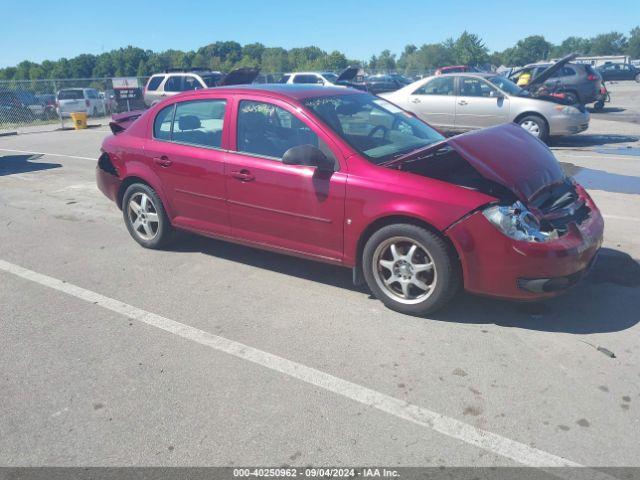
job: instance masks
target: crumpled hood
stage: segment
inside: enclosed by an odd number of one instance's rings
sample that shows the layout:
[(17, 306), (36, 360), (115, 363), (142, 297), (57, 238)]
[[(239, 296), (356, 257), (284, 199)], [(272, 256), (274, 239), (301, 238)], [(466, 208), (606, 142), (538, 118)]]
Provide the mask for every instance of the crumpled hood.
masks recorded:
[(548, 186), (564, 182), (565, 174), (557, 160), (547, 146), (516, 124), (511, 123), (463, 134), (449, 139), (445, 142), (452, 147), (484, 177), (502, 185), (510, 190), (522, 201), (527, 203), (539, 192)]

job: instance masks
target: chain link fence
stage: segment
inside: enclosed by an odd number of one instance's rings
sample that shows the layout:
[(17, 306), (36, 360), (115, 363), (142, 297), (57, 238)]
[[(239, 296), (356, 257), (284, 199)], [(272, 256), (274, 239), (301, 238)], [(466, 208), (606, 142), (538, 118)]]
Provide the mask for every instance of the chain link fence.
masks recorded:
[[(147, 108), (143, 98), (143, 89), (149, 77), (139, 77), (137, 80), (138, 88), (114, 88), (113, 78), (92, 78), (0, 81), (0, 135), (13, 133), (44, 130), (67, 129), (74, 128), (70, 116), (71, 112), (83, 112), (87, 114), (89, 126), (108, 124), (112, 114)], [(399, 73), (409, 80), (416, 80), (434, 73), (430, 71), (408, 71), (398, 72), (367, 70), (366, 76), (387, 75), (391, 73)], [(266, 73), (258, 76), (255, 83), (280, 83), (284, 77), (285, 73)]]
[(126, 90), (114, 90), (112, 78), (99, 78), (4, 81), (0, 81), (0, 135), (35, 130), (49, 130), (74, 128), (69, 114), (75, 112), (87, 113), (89, 126), (108, 123), (112, 114), (137, 109), (146, 108), (142, 96), (142, 88), (148, 79), (144, 77), (137, 80), (141, 88)]

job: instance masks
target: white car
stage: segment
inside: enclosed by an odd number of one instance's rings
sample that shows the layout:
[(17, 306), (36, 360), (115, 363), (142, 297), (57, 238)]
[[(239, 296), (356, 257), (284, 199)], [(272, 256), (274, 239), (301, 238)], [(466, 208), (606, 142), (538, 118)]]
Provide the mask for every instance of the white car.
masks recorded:
[(335, 85), (339, 77), (334, 72), (297, 72), (293, 73), (287, 73), (282, 77), (281, 83), (292, 84), (314, 84), (330, 86)]
[(102, 116), (106, 114), (105, 100), (101, 99), (97, 90), (92, 88), (67, 88), (59, 91), (56, 96), (57, 108), (58, 114), (63, 117), (69, 117), (71, 113), (84, 112), (89, 116)]
[(504, 77), (495, 74), (477, 73), (454, 73), (430, 77), (415, 82), (394, 92), (380, 94), (379, 96), (411, 112), (432, 126), (453, 133), (488, 127), (503, 123), (515, 122), (537, 137), (544, 141), (550, 136), (572, 135), (586, 130), (589, 125), (589, 114), (583, 105), (567, 105), (532, 96), (512, 82)]

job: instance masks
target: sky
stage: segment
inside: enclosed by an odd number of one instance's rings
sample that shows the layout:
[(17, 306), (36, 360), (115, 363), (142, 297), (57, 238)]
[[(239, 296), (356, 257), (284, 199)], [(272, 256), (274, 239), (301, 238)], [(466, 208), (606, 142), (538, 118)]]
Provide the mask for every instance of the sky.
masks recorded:
[(363, 0), (207, 0), (126, 0), (81, 1), (71, 0), (1, 0), (2, 30), (0, 34), (0, 67), (14, 65), (25, 59), (37, 62), (75, 56), (82, 53), (96, 54), (129, 45), (161, 52), (167, 49), (193, 50), (219, 40), (235, 40), (242, 44), (255, 42), (287, 48), (315, 45), (326, 51), (341, 50), (351, 59), (364, 60), (386, 48), (399, 55), (406, 44), (436, 43), (460, 35), (465, 29), (480, 36), (491, 51), (507, 48), (528, 35), (540, 34), (553, 43), (558, 43), (568, 36), (589, 36), (614, 30), (627, 34), (640, 22), (640, 0), (510, 0)]

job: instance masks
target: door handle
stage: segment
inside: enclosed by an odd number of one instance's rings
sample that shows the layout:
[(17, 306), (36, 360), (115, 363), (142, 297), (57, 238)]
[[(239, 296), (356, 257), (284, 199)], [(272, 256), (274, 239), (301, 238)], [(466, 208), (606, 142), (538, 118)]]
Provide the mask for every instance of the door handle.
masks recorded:
[(414, 98), (410, 101), (413, 103), (421, 103), (421, 100), (418, 98)]
[(463, 106), (468, 104), (468, 102), (464, 100), (460, 100), (458, 103), (458, 104)]
[(164, 156), (158, 157), (154, 157), (153, 159), (155, 163), (161, 167), (165, 168), (171, 166), (173, 162), (166, 156), (162, 155)]
[(231, 174), (233, 177), (241, 181), (246, 182), (254, 180), (255, 178), (250, 172), (250, 171), (246, 169), (241, 169), (243, 170), (232, 172)]

